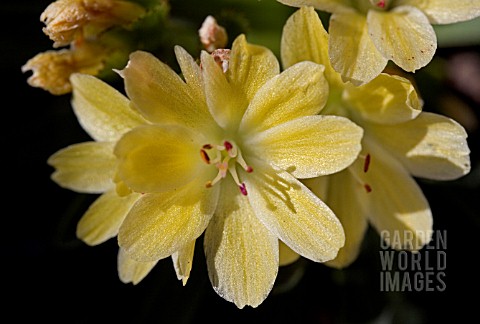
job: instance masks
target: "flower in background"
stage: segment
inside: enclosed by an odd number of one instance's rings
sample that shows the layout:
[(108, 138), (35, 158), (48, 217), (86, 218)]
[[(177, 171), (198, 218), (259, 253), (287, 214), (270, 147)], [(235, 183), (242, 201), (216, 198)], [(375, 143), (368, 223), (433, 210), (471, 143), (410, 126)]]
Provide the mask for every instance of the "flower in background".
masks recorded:
[(369, 82), (380, 74), (390, 60), (407, 72), (413, 72), (425, 66), (432, 60), (437, 48), (437, 39), (432, 24), (449, 24), (472, 19), (480, 15), (480, 2), (475, 0), (459, 0), (454, 2), (443, 0), (430, 1), (420, 0), (364, 0), (358, 1), (336, 0), (278, 0), (279, 2), (296, 7), (307, 5), (332, 14), (329, 20), (329, 28), (330, 40), (328, 52), (333, 68), (341, 74), (344, 81), (350, 81), (357, 85)]
[(332, 211), (297, 179), (328, 174), (341, 170), (354, 161), (360, 149), (361, 129), (344, 117), (317, 115), (325, 103), (328, 87), (323, 76), (323, 66), (310, 62), (297, 63), (281, 73), (277, 59), (269, 49), (247, 43), (243, 34), (234, 40), (227, 71), (223, 71), (212, 55), (202, 51), (200, 67), (183, 48), (177, 46), (175, 50), (184, 80), (169, 67), (147, 52), (139, 51), (132, 53), (128, 64), (120, 73), (124, 79), (126, 92), (133, 106), (149, 123), (135, 128), (124, 135), (114, 149), (118, 160), (116, 179), (134, 192), (142, 193), (121, 224), (118, 235), (119, 244), (132, 260), (151, 263), (172, 255), (180, 273), (191, 266), (194, 241), (204, 233), (204, 246), (210, 280), (217, 294), (241, 308), (247, 305), (255, 307), (262, 303), (272, 289), (279, 267), (279, 239), (303, 257), (320, 262), (333, 259), (344, 242), (343, 229)]
[(168, 14), (168, 4), (166, 0), (152, 0), (145, 3), (146, 7), (130, 1), (114, 0), (57, 0), (49, 5), (41, 15), (40, 20), (45, 23), (44, 32), (53, 42), (53, 48), (68, 47), (58, 50), (50, 50), (36, 55), (27, 61), (22, 67), (22, 72), (33, 71), (27, 81), (29, 85), (47, 90), (54, 95), (63, 95), (73, 91), (69, 76), (75, 73), (89, 74), (104, 78), (111, 73), (112, 68), (119, 68), (124, 66), (130, 52), (145, 44), (144, 37), (150, 37), (153, 28), (157, 39), (149, 42), (158, 47), (158, 43), (163, 41), (162, 35), (164, 22)]
[(379, 232), (386, 231), (400, 239), (389, 243), (393, 248), (417, 251), (430, 241), (433, 221), (429, 205), (414, 177), (436, 180), (454, 180), (470, 172), (469, 148), (466, 140), (467, 135), (463, 127), (452, 119), (437, 114), (421, 111), (423, 103), (412, 85), (407, 79), (382, 73), (372, 81), (358, 88), (349, 83), (343, 83), (340, 76), (331, 66), (328, 59), (328, 45), (329, 37), (313, 7), (302, 7), (289, 18), (284, 27), (281, 47), (282, 61), (285, 67), (307, 60), (326, 65), (325, 73), (330, 85), (330, 98), (322, 114), (345, 116), (363, 128), (362, 151), (356, 161), (345, 170), (328, 176), (304, 180), (305, 184), (324, 200), (339, 218), (345, 230), (346, 242), (336, 258), (326, 263), (335, 267), (345, 267), (356, 259), (366, 230), (369, 223)]
[(44, 33), (54, 42), (53, 47), (55, 48), (65, 46), (78, 39), (84, 38), (95, 37), (105, 30), (114, 26), (127, 26), (145, 14), (145, 9), (141, 6), (132, 2), (119, 0), (57, 0), (49, 5), (41, 15), (39, 19), (47, 25), (43, 29)]

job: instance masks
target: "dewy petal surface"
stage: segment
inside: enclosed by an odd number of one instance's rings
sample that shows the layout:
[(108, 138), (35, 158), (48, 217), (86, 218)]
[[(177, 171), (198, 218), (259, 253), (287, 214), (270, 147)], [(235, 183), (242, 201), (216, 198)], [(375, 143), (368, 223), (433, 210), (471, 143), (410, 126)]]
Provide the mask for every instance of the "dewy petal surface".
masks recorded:
[(172, 125), (149, 125), (138, 127), (123, 136), (115, 148), (115, 154), (119, 158), (118, 173), (120, 177), (129, 187), (138, 192), (159, 192), (167, 190), (174, 190), (181, 187), (194, 179), (200, 170), (205, 170), (208, 166), (201, 160), (199, 151), (204, 143), (199, 135), (188, 128)]
[(325, 69), (324, 74), (330, 85), (334, 86), (342, 83), (340, 76), (331, 65), (328, 52), (328, 45), (329, 37), (318, 15), (313, 7), (302, 7), (291, 15), (288, 19), (283, 28), (281, 43), (281, 55), (283, 67), (287, 68), (299, 62), (306, 61), (310, 61), (324, 65)]
[(73, 74), (70, 78), (73, 89), (72, 107), (80, 123), (87, 133), (95, 140), (100, 142), (105, 141), (116, 141), (125, 133), (131, 129), (142, 124), (146, 123), (143, 117), (129, 106), (129, 100), (119, 92), (108, 84), (93, 76), (80, 74)]
[(465, 175), (470, 171), (470, 151), (467, 141), (467, 134), (464, 128), (454, 120), (434, 113), (423, 112), (414, 120), (391, 127), (379, 125), (370, 125), (368, 126), (372, 133), (380, 135), (376, 140), (391, 151), (399, 161), (403, 163), (414, 176), (437, 180), (453, 180)]
[(225, 129), (231, 129), (236, 127), (241, 119), (248, 104), (245, 94), (233, 85), (229, 83), (226, 76), (219, 65), (215, 62), (213, 57), (204, 50), (201, 55), (201, 60), (203, 75), (205, 86), (206, 99), (210, 113), (218, 124)]
[(423, 102), (418, 96), (414, 87), (409, 80), (401, 77), (382, 73), (377, 78), (366, 84), (358, 87), (348, 86), (344, 90), (342, 98), (345, 102), (362, 116), (365, 120), (381, 124), (396, 124), (414, 119), (417, 116), (421, 113)]
[(216, 207), (218, 194), (218, 185), (206, 190), (205, 185), (206, 179), (200, 177), (191, 183), (181, 188), (160, 193), (146, 194), (134, 205), (122, 224), (118, 235), (119, 245), (124, 248), (131, 258), (138, 261), (151, 261), (166, 258), (189, 244), (203, 233)]
[(238, 90), (245, 95), (248, 101), (251, 101), (253, 97), (263, 85), (263, 84), (276, 75), (280, 73), (280, 67), (277, 58), (268, 48), (261, 46), (247, 43), (246, 39), (244, 35), (239, 35), (234, 41), (232, 45), (231, 55), (229, 64), (229, 68), (226, 73), (228, 79), (234, 88)]
[(360, 144), (363, 133), (362, 129), (348, 119), (337, 116), (308, 116), (293, 120), (270, 129), (254, 136), (247, 143), (256, 156), (260, 156), (264, 159), (287, 171), (297, 178), (307, 178), (330, 174), (342, 170), (355, 160), (361, 148)]
[(278, 271), (278, 238), (266, 228), (258, 219), (247, 198), (238, 193), (238, 188), (229, 178), (222, 186), (222, 192), (217, 209), (205, 233), (204, 242), (208, 271), (211, 283), (217, 293), (227, 300), (235, 303), (238, 308), (242, 308), (247, 305), (256, 307), (262, 303), (268, 295), (272, 288)]
[(427, 65), (432, 59), (437, 47), (437, 41), (435, 32), (427, 18), (421, 11), (416, 8), (408, 6), (401, 6), (387, 12), (381, 12), (373, 10), (369, 11), (367, 17), (368, 32), (373, 42), (380, 53), (386, 58), (392, 61), (406, 71), (413, 72)]
[(190, 274), (193, 265), (193, 261), (196, 239), (190, 243), (187, 244), (179, 250), (172, 254), (172, 260), (177, 277), (178, 280), (181, 280), (183, 285), (185, 286), (189, 278)]
[(262, 223), (281, 240), (297, 253), (313, 261), (322, 262), (333, 259), (344, 244), (345, 239), (343, 229), (339, 221), (329, 207), (300, 182), (288, 173), (279, 169), (274, 169), (259, 162), (255, 165), (258, 176), (245, 178), (246, 187), (249, 191), (247, 196), (255, 213)]
[(136, 51), (130, 55), (130, 59), (127, 65), (120, 73), (124, 78), (125, 87), (127, 94), (135, 108), (147, 118), (150, 122), (165, 123), (174, 123), (187, 126), (195, 129), (210, 125), (213, 121), (204, 102), (197, 97), (198, 91), (192, 92), (191, 88), (194, 84), (188, 85), (182, 80), (180, 76), (167, 65), (156, 58), (152, 54), (140, 51)]
[(400, 249), (404, 248), (415, 251), (421, 248), (430, 241), (433, 220), (429, 204), (417, 183), (402, 165), (391, 155), (372, 141), (366, 140), (363, 144), (364, 150), (362, 154), (371, 154), (371, 160), (368, 172), (364, 172), (364, 161), (358, 160), (348, 169), (354, 173), (356, 178), (369, 185), (371, 191), (364, 190), (358, 199), (364, 204), (367, 216), (370, 222), (379, 233), (388, 233), (388, 238), (396, 237), (400, 239), (390, 242), (393, 248)]
[[(352, 176), (349, 170), (339, 172), (328, 177), (328, 187), (325, 201), (339, 219), (345, 231), (345, 245), (340, 249), (338, 254), (335, 259), (326, 262), (327, 265), (337, 268), (344, 268), (348, 266), (357, 259), (368, 224), (367, 218), (363, 216), (362, 209), (364, 208), (358, 199), (363, 196), (365, 190)], [(315, 186), (307, 186), (322, 199), (322, 189), (318, 184)], [(321, 182), (326, 177), (320, 177)]]
[(143, 262), (139, 262), (132, 259), (127, 255), (123, 249), (119, 248), (117, 259), (117, 267), (119, 278), (123, 283), (131, 283), (135, 285), (139, 283), (153, 268), (156, 265), (158, 261)]
[(312, 115), (316, 115), (325, 105), (328, 97), (328, 83), (323, 75), (324, 67), (312, 62), (301, 62), (294, 65), (268, 81), (262, 86), (253, 98), (241, 121), (240, 132), (259, 132), (294, 119), (300, 117)]
[(113, 143), (88, 142), (70, 145), (62, 149), (50, 156), (47, 162), (56, 169), (51, 176), (54, 181), (62, 187), (78, 192), (95, 194), (104, 192), (114, 187), (112, 179), (115, 171), (116, 161), (113, 151)]
[(91, 204), (85, 213), (77, 224), (76, 235), (86, 243), (89, 245), (97, 245), (106, 241), (111, 238), (116, 236), (121, 225), (127, 214), (133, 205), (139, 198), (141, 194), (133, 193), (123, 197), (118, 196), (114, 189), (113, 189), (104, 193)]
[(447, 24), (469, 20), (474, 18), (480, 16), (480, 4), (478, 0), (455, 0), (454, 3), (450, 0), (397, 0), (397, 5), (408, 5), (416, 7), (423, 11), (429, 19), (432, 24)]
[(342, 75), (343, 81), (351, 81), (354, 85), (358, 85), (369, 82), (381, 73), (387, 64), (388, 59), (378, 51), (368, 32), (367, 23), (364, 16), (354, 11), (343, 11), (338, 13), (334, 13), (329, 20), (329, 32), (330, 36), (329, 43), (329, 55), (333, 68)]

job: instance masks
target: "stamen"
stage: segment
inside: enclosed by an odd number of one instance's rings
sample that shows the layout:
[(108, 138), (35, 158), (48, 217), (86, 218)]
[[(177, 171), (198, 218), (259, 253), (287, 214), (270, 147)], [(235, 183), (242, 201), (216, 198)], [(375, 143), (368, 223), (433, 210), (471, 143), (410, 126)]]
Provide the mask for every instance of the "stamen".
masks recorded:
[(200, 149), (200, 154), (202, 159), (205, 163), (210, 164), (210, 159), (208, 155), (204, 149), (202, 149), (201, 151)]
[(248, 193), (247, 192), (246, 187), (244, 183), (242, 183), (239, 187), (239, 188), (241, 192), (244, 196), (247, 196)]
[(346, 169), (350, 171), (350, 173), (353, 177), (366, 191), (368, 193), (372, 192), (372, 188), (369, 184), (365, 182), (361, 179), (360, 178), (356, 173), (356, 172), (351, 169), (352, 168), (348, 168)]
[(363, 171), (366, 173), (368, 171), (371, 159), (371, 158), (370, 154), (367, 154), (365, 158), (364, 166)]
[(375, 6), (382, 9), (385, 9), (387, 5), (387, 0), (370, 0), (370, 3)]
[[(202, 160), (208, 164), (213, 165), (218, 169), (218, 173), (214, 179), (206, 183), (206, 187), (210, 188), (221, 180), (226, 177), (229, 172), (233, 179), (238, 186), (242, 194), (243, 195), (247, 195), (246, 184), (240, 181), (236, 168), (236, 163), (238, 163), (245, 171), (249, 173), (253, 172), (253, 168), (247, 164), (237, 146), (232, 142), (225, 140), (222, 145), (216, 145), (206, 144), (202, 146), (200, 153)], [(216, 155), (215, 160), (211, 158), (212, 153), (208, 154), (206, 150), (216, 149)], [(230, 160), (234, 160), (234, 163), (230, 164)]]

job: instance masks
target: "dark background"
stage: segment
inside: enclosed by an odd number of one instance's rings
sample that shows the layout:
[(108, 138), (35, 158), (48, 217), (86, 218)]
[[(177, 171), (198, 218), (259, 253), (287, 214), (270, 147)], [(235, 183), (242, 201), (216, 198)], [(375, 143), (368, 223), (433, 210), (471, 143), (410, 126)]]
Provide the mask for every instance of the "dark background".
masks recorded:
[[(441, 48), (437, 51), (438, 62), (415, 75), (427, 110), (443, 113), (463, 122), (469, 134), (469, 144), (472, 151), (472, 172), (462, 179), (442, 183), (419, 180), (433, 212), (435, 230), (447, 231), (445, 291), (424, 291), (385, 292), (380, 290), (380, 237), (372, 230), (368, 231), (360, 257), (349, 268), (337, 270), (302, 259), (293, 265), (281, 268), (276, 285), (270, 296), (257, 308), (238, 309), (215, 293), (209, 282), (201, 244), (197, 244), (194, 266), (189, 280), (185, 288), (176, 278), (170, 258), (161, 261), (143, 281), (136, 286), (121, 283), (117, 276), (116, 263), (117, 248), (115, 239), (95, 247), (88, 247), (74, 236), (76, 224), (95, 197), (64, 190), (50, 180), (51, 169), (46, 163), (47, 158), (60, 148), (89, 139), (78, 124), (70, 106), (70, 95), (54, 96), (43, 90), (30, 87), (26, 81), (29, 74), (21, 72), (21, 66), (38, 53), (51, 49), (52, 43), (41, 30), (40, 14), (51, 1), (2, 1), (0, 61), (2, 81), (2, 134), (3, 187), (2, 238), (4, 254), (2, 260), (4, 309), (3, 316), (16, 322), (27, 321), (73, 323), (121, 322), (132, 323), (266, 323), (435, 323), (449, 316), (458, 319), (476, 318), (479, 287), (477, 259), (479, 255), (480, 218), (479, 207), (479, 102), (445, 74), (446, 68), (456, 54), (471, 53), (479, 59), (479, 43)], [(190, 19), (199, 26), (212, 7), (192, 8), (193, 1), (171, 1), (176, 6), (172, 13)], [(254, 11), (251, 30), (262, 26), (262, 19), (273, 19), (267, 13)], [(269, 23), (272, 28), (281, 28), (289, 10), (284, 10), (284, 15)], [(262, 36), (273, 44), (278, 44), (279, 35), (267, 30)], [(419, 252), (434, 265), (438, 261), (435, 252)], [(478, 87), (480, 74), (474, 72), (470, 84)], [(441, 69), (438, 74), (431, 69)]]

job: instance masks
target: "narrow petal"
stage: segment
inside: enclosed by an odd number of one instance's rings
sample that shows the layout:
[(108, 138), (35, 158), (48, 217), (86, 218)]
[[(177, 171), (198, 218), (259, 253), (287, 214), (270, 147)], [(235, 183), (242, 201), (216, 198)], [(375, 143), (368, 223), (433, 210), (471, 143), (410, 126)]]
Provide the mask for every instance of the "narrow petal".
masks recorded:
[(228, 179), (222, 185), (222, 192), (217, 210), (205, 233), (204, 244), (209, 276), (213, 287), (218, 294), (227, 300), (234, 303), (238, 308), (242, 308), (246, 305), (256, 307), (262, 303), (271, 291), (278, 271), (278, 240), (257, 218), (247, 198), (239, 194), (237, 186)]
[(244, 116), (240, 125), (240, 132), (260, 132), (299, 117), (315, 115), (325, 106), (328, 96), (328, 83), (323, 75), (324, 67), (312, 62), (301, 62), (292, 66), (275, 77), (266, 82), (259, 90), (252, 100)]
[(153, 268), (157, 264), (158, 260), (147, 262), (139, 262), (134, 260), (129, 257), (123, 249), (119, 248), (117, 259), (117, 267), (119, 278), (123, 283), (131, 283), (135, 285), (139, 283)]
[(172, 260), (174, 267), (178, 280), (181, 280), (184, 286), (185, 286), (189, 278), (191, 270), (193, 265), (193, 261), (195, 246), (195, 240), (193, 241), (172, 254)]
[(360, 144), (363, 132), (361, 128), (346, 118), (337, 116), (306, 116), (283, 124), (256, 135), (249, 140), (247, 146), (253, 151), (255, 156), (260, 156), (264, 159), (287, 171), (298, 178), (307, 178), (330, 174), (342, 170), (355, 160), (361, 148)]
[(281, 241), (279, 241), (279, 265), (281, 266), (285, 266), (293, 263), (299, 259), (300, 257), (301, 256), (287, 246), (286, 244)]
[(189, 88), (191, 94), (195, 101), (205, 102), (205, 96), (203, 90), (203, 82), (202, 78), (201, 69), (199, 65), (187, 51), (180, 46), (175, 46), (174, 50), (175, 50), (176, 57), (182, 72), (182, 74)]
[(151, 261), (165, 258), (180, 250), (197, 238), (203, 233), (215, 209), (218, 195), (218, 186), (209, 189), (205, 189), (205, 179), (200, 178), (182, 188), (155, 194), (146, 194), (140, 198), (131, 210), (122, 224), (118, 235), (119, 245), (124, 248), (131, 258), (138, 261)]
[(114, 175), (116, 163), (116, 159), (113, 153), (113, 143), (85, 142), (86, 143), (75, 144), (62, 149), (50, 156), (48, 160), (48, 164), (56, 169), (51, 176), (54, 181), (62, 187), (75, 191), (85, 193), (102, 193), (112, 188), (114, 185), (112, 180)]
[(331, 65), (328, 52), (328, 35), (317, 13), (313, 7), (302, 7), (289, 17), (283, 28), (281, 43), (281, 52), (282, 64), (285, 69), (299, 62), (306, 61), (311, 61), (325, 66), (325, 70), (324, 74), (331, 86), (334, 86), (342, 84), (340, 76)]
[(204, 51), (201, 53), (201, 60), (206, 97), (207, 102), (210, 113), (218, 124), (225, 129), (230, 129), (237, 126), (241, 119), (248, 105), (247, 99), (244, 93), (233, 85), (228, 82), (226, 76), (219, 65), (215, 61), (211, 55)]
[(201, 159), (200, 152), (202, 145), (206, 144), (199, 135), (195, 133), (190, 129), (185, 127), (169, 125), (160, 126), (156, 125), (150, 125), (136, 128), (122, 137), (115, 148), (115, 153), (119, 159), (118, 174), (120, 179), (124, 181), (129, 187), (138, 192), (159, 192), (178, 188), (193, 180), (201, 170), (205, 170), (209, 166)]
[(72, 107), (81, 125), (90, 136), (97, 141), (108, 141), (112, 142), (117, 140), (125, 133), (133, 128), (142, 124), (146, 123), (143, 117), (129, 106), (129, 100), (122, 94), (108, 84), (93, 76), (80, 74), (73, 74), (70, 78), (73, 88), (73, 92)]
[(451, 0), (397, 0), (398, 5), (410, 5), (418, 8), (424, 12), (432, 24), (449, 24), (469, 20), (474, 18), (480, 16), (480, 5), (478, 0), (456, 0), (453, 6)]
[(364, 141), (364, 155), (370, 154), (371, 160), (367, 173), (364, 169), (364, 162), (359, 158), (349, 169), (362, 186), (366, 189), (357, 191), (359, 195), (358, 199), (363, 204), (366, 215), (372, 225), (383, 237), (398, 238), (398, 240), (387, 241), (393, 248), (417, 251), (430, 241), (433, 220), (429, 204), (417, 183), (397, 160), (386, 151), (369, 139)]
[(383, 12), (370, 10), (367, 16), (368, 33), (379, 52), (386, 58), (392, 61), (406, 71), (413, 72), (427, 65), (432, 59), (435, 53), (437, 46), (437, 41), (435, 32), (428, 19), (421, 11), (416, 8), (408, 6), (397, 7), (388, 12)]
[(453, 180), (465, 175), (469, 172), (471, 167), (469, 154), (470, 152), (467, 141), (467, 134), (464, 128), (454, 120), (437, 114), (424, 112), (414, 120), (391, 127), (378, 125), (370, 125), (372, 133), (379, 135), (377, 140), (384, 146), (391, 150), (397, 159), (401, 161), (414, 176), (437, 180)]
[(93, 202), (77, 224), (76, 236), (89, 245), (97, 245), (106, 241), (116, 236), (121, 225), (127, 214), (133, 205), (141, 195), (133, 193), (123, 197), (118, 196), (114, 189), (113, 189), (103, 194)]
[(329, 55), (333, 68), (342, 75), (343, 81), (350, 81), (355, 85), (359, 85), (371, 81), (381, 73), (389, 60), (378, 51), (368, 33), (366, 21), (365, 17), (354, 11), (342, 11), (337, 14), (333, 14), (329, 21), (329, 32), (330, 36), (329, 45)]
[(419, 97), (414, 87), (409, 80), (398, 76), (385, 74), (380, 74), (377, 78), (366, 84), (358, 87), (350, 86), (343, 93), (343, 100), (366, 120), (381, 124), (396, 124), (414, 119), (422, 110), (423, 101)]
[(349, 170), (345, 170), (327, 177), (319, 177), (314, 186), (307, 186), (322, 199), (323, 189), (322, 183), (328, 182), (328, 186), (326, 195), (328, 198), (324, 200), (333, 211), (340, 221), (345, 231), (345, 245), (340, 249), (336, 258), (326, 262), (326, 265), (336, 268), (345, 268), (354, 262), (358, 257), (365, 233), (368, 227), (368, 223), (367, 219), (362, 211), (362, 205), (358, 200), (364, 193), (364, 189), (355, 179), (352, 175)]
[(264, 83), (276, 75), (280, 73), (280, 68), (279, 63), (276, 57), (270, 50), (265, 47), (247, 43), (246, 39), (244, 35), (239, 35), (234, 41), (232, 45), (231, 58), (229, 64), (229, 68), (226, 74), (233, 87), (244, 93), (248, 101), (252, 100), (257, 91), (262, 87)]
[(351, 0), (276, 0), (282, 3), (291, 6), (297, 7), (308, 6), (312, 6), (317, 9), (323, 11), (330, 12), (330, 13), (347, 8), (351, 7)]
[(139, 110), (149, 121), (161, 123), (177, 123), (194, 128), (198, 128), (206, 125), (212, 123), (211, 117), (209, 113), (205, 102), (202, 101), (195, 95), (202, 90), (192, 92), (191, 88), (196, 86), (193, 82), (188, 85), (182, 80), (180, 76), (167, 65), (156, 58), (152, 54), (140, 51), (136, 51), (130, 55), (130, 59), (127, 66), (119, 73), (124, 77), (125, 83), (125, 89), (135, 108)]
[(339, 221), (329, 207), (300, 182), (288, 173), (280, 170), (275, 170), (270, 167), (259, 164), (255, 172), (257, 173), (255, 177), (247, 177), (245, 181), (248, 192), (248, 198), (257, 216), (266, 227), (295, 252), (314, 261), (323, 262), (333, 259), (344, 244), (345, 240), (343, 229)]

